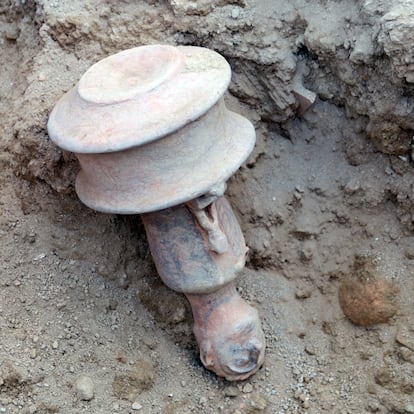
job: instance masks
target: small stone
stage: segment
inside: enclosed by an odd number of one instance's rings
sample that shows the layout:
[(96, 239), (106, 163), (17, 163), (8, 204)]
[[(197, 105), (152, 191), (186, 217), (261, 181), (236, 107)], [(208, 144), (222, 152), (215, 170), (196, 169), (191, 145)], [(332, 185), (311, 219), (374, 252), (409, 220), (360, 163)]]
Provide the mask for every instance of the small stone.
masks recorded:
[(370, 383), (369, 385), (368, 383), (367, 389), (368, 393), (374, 395), (377, 393), (376, 388), (374, 384)]
[(307, 409), (310, 408), (310, 403), (308, 399), (304, 401), (303, 404), (303, 408)]
[(370, 401), (369, 403), (368, 401), (367, 407), (370, 412), (378, 412), (382, 409), (381, 408), (380, 404), (376, 401)]
[(293, 85), (293, 89), (292, 91), (298, 102), (298, 115), (302, 116), (313, 104), (318, 96), (315, 93), (305, 88), (299, 79), (294, 79)]
[(405, 412), (409, 413), (411, 413), (409, 414), (414, 413), (414, 404), (407, 404), (405, 408)]
[(301, 402), (305, 402), (307, 398), (307, 397), (306, 395), (302, 393), (302, 394), (299, 395), (299, 398)]
[(93, 382), (91, 378), (87, 376), (81, 376), (75, 381), (74, 385), (76, 392), (81, 400), (88, 401), (92, 400), (94, 396), (94, 386)]
[(59, 348), (58, 347), (58, 342), (55, 340), (52, 344), (52, 348), (55, 349)]
[(244, 386), (242, 390), (243, 390), (243, 393), (251, 393), (253, 390), (253, 386), (249, 383), (245, 385)]
[(228, 386), (224, 391), (224, 395), (228, 397), (233, 398), (237, 397), (239, 395), (239, 391), (237, 387), (233, 386)]
[(138, 402), (134, 402), (131, 407), (131, 409), (137, 411), (142, 409), (142, 405)]
[(407, 362), (414, 364), (414, 352), (407, 348), (403, 347), (402, 347), (399, 353), (402, 359)]
[(311, 297), (312, 292), (310, 289), (304, 288), (298, 288), (296, 292), (295, 293), (296, 298), (299, 299), (306, 299), (310, 297)]
[(301, 261), (305, 262), (309, 262), (312, 258), (314, 254), (314, 250), (311, 246), (307, 246), (300, 250), (299, 252), (299, 256)]
[(237, 19), (239, 17), (240, 13), (240, 12), (239, 8), (233, 8), (231, 12), (231, 16), (233, 19)]
[(35, 359), (37, 355), (37, 350), (36, 348), (32, 348), (30, 351), (30, 357), (31, 359)]
[(407, 246), (404, 252), (405, 257), (410, 260), (414, 260), (414, 247), (412, 246)]
[(356, 179), (351, 179), (345, 186), (344, 190), (346, 194), (352, 194), (358, 191), (361, 187), (360, 182)]
[(396, 340), (399, 344), (404, 346), (412, 351), (414, 351), (414, 333), (409, 331), (405, 326), (400, 326), (397, 333), (396, 338)]
[(4, 34), (4, 36), (7, 40), (14, 41), (19, 37), (19, 30), (17, 27), (13, 27), (8, 29), (7, 29)]
[(316, 347), (314, 345), (310, 344), (306, 345), (304, 349), (307, 354), (310, 355), (316, 355), (317, 351)]

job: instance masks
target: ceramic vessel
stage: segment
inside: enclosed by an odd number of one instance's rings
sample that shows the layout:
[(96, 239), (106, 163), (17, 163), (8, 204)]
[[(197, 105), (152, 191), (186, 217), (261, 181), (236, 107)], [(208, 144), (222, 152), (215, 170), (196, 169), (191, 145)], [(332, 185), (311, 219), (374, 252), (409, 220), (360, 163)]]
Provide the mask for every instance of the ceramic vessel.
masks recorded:
[(253, 148), (255, 140), (254, 128), (248, 120), (226, 108), (223, 97), (230, 81), (230, 67), (223, 57), (213, 51), (198, 47), (184, 46), (150, 45), (127, 50), (106, 58), (92, 66), (82, 77), (77, 85), (63, 96), (52, 111), (48, 124), (49, 137), (61, 148), (76, 153), (81, 167), (76, 182), (76, 191), (82, 201), (91, 208), (102, 212), (124, 214), (142, 214), (152, 254), (161, 278), (169, 287), (186, 295), (192, 307), (195, 321), (194, 332), (200, 348), (200, 357), (206, 367), (231, 380), (244, 379), (256, 372), (262, 364), (264, 355), (264, 339), (257, 312), (239, 297), (233, 285), (237, 272), (243, 268), (247, 249), (240, 228), (229, 204), (223, 195), (226, 181), (246, 159)]

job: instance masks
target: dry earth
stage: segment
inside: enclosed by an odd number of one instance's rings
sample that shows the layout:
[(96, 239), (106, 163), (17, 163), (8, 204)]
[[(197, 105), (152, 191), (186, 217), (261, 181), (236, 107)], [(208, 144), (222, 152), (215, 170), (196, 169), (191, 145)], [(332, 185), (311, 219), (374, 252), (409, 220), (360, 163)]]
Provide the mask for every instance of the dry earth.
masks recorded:
[[(414, 270), (413, 158), (411, 153), (414, 127), (414, 3), (410, 0), (306, 0), (124, 1), (0, 0), (0, 167), (0, 231), (1, 253), (0, 296), (0, 413), (241, 413), (414, 413)], [(79, 203), (72, 187), (78, 167), (72, 155), (56, 149), (47, 136), (47, 116), (58, 98), (73, 85), (92, 63), (118, 50), (149, 43), (188, 44), (209, 47), (222, 53), (233, 66), (233, 78), (226, 102), (254, 122), (259, 136), (254, 154), (229, 183), (228, 195), (239, 217), (250, 251), (248, 266), (239, 278), (239, 291), (261, 314), (268, 344), (265, 366), (252, 378), (242, 383), (229, 383), (206, 371), (200, 364), (191, 330), (191, 316), (184, 298), (165, 288), (157, 278), (139, 218), (97, 214)], [(339, 306), (338, 289), (356, 282), (359, 276), (399, 290), (397, 302), (381, 324), (364, 327), (349, 322)], [(317, 94), (315, 105), (300, 117), (295, 92), (302, 85)], [(376, 305), (390, 297), (368, 290)], [(357, 268), (354, 263), (370, 263), (369, 268)]]

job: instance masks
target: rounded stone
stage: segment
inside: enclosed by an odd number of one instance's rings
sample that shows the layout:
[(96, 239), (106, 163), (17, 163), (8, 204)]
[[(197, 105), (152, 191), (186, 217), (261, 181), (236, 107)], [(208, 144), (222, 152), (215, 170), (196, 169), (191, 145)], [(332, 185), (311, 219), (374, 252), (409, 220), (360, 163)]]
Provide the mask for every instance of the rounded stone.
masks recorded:
[(385, 323), (398, 312), (398, 299), (399, 289), (391, 282), (377, 276), (376, 270), (371, 258), (361, 257), (355, 259), (353, 271), (340, 285), (338, 291), (338, 295), (339, 303), (345, 315), (354, 323), (361, 326), (367, 326), (380, 323)]
[(81, 376), (75, 381), (74, 386), (75, 390), (80, 399), (85, 401), (89, 401), (93, 399), (94, 395), (94, 384), (91, 378), (87, 376)]

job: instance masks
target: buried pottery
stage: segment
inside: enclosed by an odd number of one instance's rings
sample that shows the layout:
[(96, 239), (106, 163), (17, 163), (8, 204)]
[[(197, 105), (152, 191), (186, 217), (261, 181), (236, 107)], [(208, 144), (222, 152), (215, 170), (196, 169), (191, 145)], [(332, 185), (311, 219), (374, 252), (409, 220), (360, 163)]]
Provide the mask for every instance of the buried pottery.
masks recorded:
[(233, 284), (237, 274), (244, 266), (247, 249), (240, 227), (229, 203), (224, 195), (227, 180), (249, 156), (255, 143), (255, 130), (248, 120), (226, 108), (223, 97), (231, 78), (230, 67), (222, 56), (205, 48), (185, 46), (150, 45), (126, 50), (102, 60), (94, 65), (83, 75), (78, 84), (61, 98), (50, 115), (48, 129), (51, 139), (63, 149), (74, 152), (79, 160), (81, 168), (76, 181), (76, 191), (80, 199), (91, 208), (102, 212), (122, 214), (141, 214), (157, 271), (165, 284), (188, 297), (194, 316), (194, 331), (200, 350), (200, 357), (205, 367), (230, 380), (242, 380), (255, 373), (263, 363), (265, 342), (257, 311), (239, 296)]

